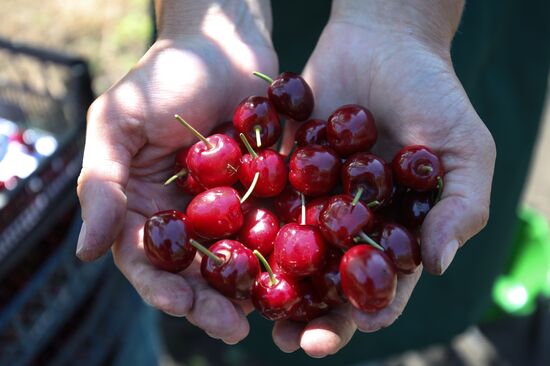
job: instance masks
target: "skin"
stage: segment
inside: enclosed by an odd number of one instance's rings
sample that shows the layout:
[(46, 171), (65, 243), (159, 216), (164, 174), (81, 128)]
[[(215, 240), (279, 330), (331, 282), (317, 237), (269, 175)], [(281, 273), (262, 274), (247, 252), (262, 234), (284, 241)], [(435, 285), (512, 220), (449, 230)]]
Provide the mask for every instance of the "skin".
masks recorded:
[[(89, 262), (112, 250), (115, 263), (147, 303), (169, 314), (185, 317), (212, 337), (234, 344), (246, 337), (249, 327), (245, 314), (251, 310), (250, 302), (232, 302), (209, 287), (201, 277), (196, 263), (179, 275), (156, 270), (144, 256), (141, 232), (146, 217), (162, 209), (184, 209), (187, 199), (179, 194), (175, 186), (165, 187), (161, 183), (173, 174), (174, 157), (177, 150), (196, 141), (172, 117), (176, 112), (204, 133), (231, 117), (234, 107), (247, 95), (265, 93), (265, 83), (249, 75), (256, 69), (270, 75), (277, 75), (277, 59), (270, 40), (271, 20), (269, 2), (263, 0), (193, 1), (158, 0), (159, 39), (128, 74), (94, 102), (89, 111), (85, 153), (78, 189), (84, 223), (78, 242), (77, 256)], [(427, 216), (422, 228), (423, 265), (430, 273), (443, 274), (460, 246), (484, 227), (487, 220), (495, 150), (493, 139), (470, 103), (453, 70), (449, 52), (451, 40), (460, 18), (464, 1), (427, 2), (423, 0), (382, 1), (334, 0), (331, 17), (303, 73), (316, 98), (314, 117), (325, 118), (340, 105), (350, 103), (364, 104), (374, 113), (380, 137), (373, 151), (388, 160), (402, 145), (416, 143), (428, 145), (441, 155), (446, 172), (442, 199)], [(391, 324), (402, 312), (421, 274), (420, 269), (411, 275), (399, 275), (396, 298), (389, 307), (377, 313), (368, 314), (343, 306), (305, 325), (286, 321), (275, 322), (273, 340), (285, 353), (301, 349), (314, 358), (335, 353), (349, 342), (357, 327), (363, 331), (374, 331)], [(286, 132), (288, 150), (294, 131)]]

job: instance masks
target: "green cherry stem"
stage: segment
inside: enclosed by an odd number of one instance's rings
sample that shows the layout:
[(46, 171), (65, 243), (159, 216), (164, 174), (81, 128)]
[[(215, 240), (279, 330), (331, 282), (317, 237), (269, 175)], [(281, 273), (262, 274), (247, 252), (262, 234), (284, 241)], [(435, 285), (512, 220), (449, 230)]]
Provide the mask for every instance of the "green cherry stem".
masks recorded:
[(285, 159), (285, 163), (288, 164), (292, 155), (295, 151), (297, 149), (297, 145), (298, 145), (297, 141), (294, 141), (294, 142), (291, 149), (288, 154), (286, 158)]
[(247, 200), (248, 198), (252, 193), (257, 183), (259, 178), (260, 172), (256, 172), (254, 176), (253, 180), (250, 186), (244, 195), (240, 200), (240, 202), (241, 204)]
[(306, 225), (306, 211), (305, 198), (303, 194), (304, 193), (300, 193), (301, 201), (301, 225)]
[(368, 244), (382, 251), (384, 251), (384, 249), (381, 245), (376, 242), (365, 233), (362, 231), (361, 230), (358, 234), (361, 239), (362, 240)]
[(370, 202), (366, 205), (368, 208), (372, 208), (380, 205), (381, 203), (381, 202), (377, 200), (373, 200), (375, 201)]
[(213, 149), (214, 147), (203, 135), (186, 121), (180, 116), (177, 113), (173, 116), (185, 127), (194, 135), (199, 139), (207, 146), (209, 150)]
[(356, 193), (352, 202), (352, 206), (355, 206), (358, 202), (359, 201), (364, 190), (363, 186), (362, 188), (361, 186)]
[(258, 259), (265, 268), (268, 273), (270, 280), (270, 285), (273, 286), (277, 285), (278, 281), (276, 280), (273, 272), (272, 269), (269, 264), (265, 258), (258, 250), (254, 250), (253, 253)]
[(240, 133), (239, 136), (241, 139), (247, 150), (251, 156), (255, 159), (259, 156), (258, 155), (254, 150), (250, 144), (246, 137), (243, 133)]
[(164, 183), (165, 186), (168, 185), (173, 182), (177, 179), (186, 175), (187, 175), (187, 170), (184, 168), (166, 180)]
[(439, 175), (437, 178), (437, 193), (435, 202), (437, 203), (438, 202), (441, 200), (442, 193), (444, 185), (443, 180)]
[(217, 256), (213, 253), (207, 248), (195, 240), (190, 238), (189, 243), (192, 245), (198, 250), (202, 253), (207, 256), (214, 261), (216, 265), (220, 265), (223, 264), (224, 260)]
[(261, 138), (261, 126), (257, 125), (255, 126), (254, 127), (255, 134), (256, 140), (256, 144), (259, 149), (262, 145)]
[(273, 79), (267, 75), (256, 71), (254, 71), (253, 74), (254, 75), (262, 79), (270, 84), (273, 83)]

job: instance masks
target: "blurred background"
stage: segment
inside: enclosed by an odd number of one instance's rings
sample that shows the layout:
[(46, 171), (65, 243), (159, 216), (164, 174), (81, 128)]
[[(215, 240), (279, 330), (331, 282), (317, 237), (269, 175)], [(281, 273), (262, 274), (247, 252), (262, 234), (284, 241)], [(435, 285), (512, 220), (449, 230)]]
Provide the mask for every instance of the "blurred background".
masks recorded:
[[(0, 365), (60, 365), (82, 360), (83, 365), (102, 365), (157, 364), (157, 358), (164, 365), (218, 365), (207, 356), (207, 336), (195, 341), (193, 352), (187, 352), (177, 361), (168, 353), (156, 333), (143, 333), (148, 324), (158, 320), (159, 315), (144, 305), (113, 267), (110, 257), (84, 266), (75, 259), (74, 250), (80, 224), (74, 186), (80, 165), (86, 109), (94, 95), (99, 95), (127, 72), (146, 50), (151, 40), (152, 27), (149, 0), (41, 0), (1, 0), (0, 10), (3, 15), (0, 35), (0, 134), (5, 140), (0, 151)], [(535, 313), (538, 296), (546, 291), (550, 280), (550, 272), (544, 259), (550, 245), (547, 232), (550, 215), (550, 170), (546, 157), (550, 155), (550, 103), (548, 98), (528, 181), (518, 213), (522, 223), (520, 236), (533, 248), (533, 254), (512, 274), (495, 285), (494, 300), (500, 311), (517, 316), (521, 328), (521, 317)], [(510, 328), (496, 328), (481, 330), (473, 327), (449, 345), (441, 345), (400, 355), (374, 364), (409, 365), (454, 364), (458, 365), (519, 364), (510, 346)], [(543, 274), (540, 281), (524, 268), (533, 266)], [(228, 354), (234, 364), (248, 364), (236, 355)], [(542, 315), (549, 327), (548, 314)]]

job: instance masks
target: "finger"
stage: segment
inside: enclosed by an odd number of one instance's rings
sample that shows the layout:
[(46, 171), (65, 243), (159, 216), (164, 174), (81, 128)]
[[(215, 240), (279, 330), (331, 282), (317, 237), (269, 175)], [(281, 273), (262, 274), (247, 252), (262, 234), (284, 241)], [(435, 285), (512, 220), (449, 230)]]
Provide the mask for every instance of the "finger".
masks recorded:
[(82, 171), (79, 177), (77, 190), (82, 210), (83, 224), (77, 246), (77, 255), (80, 259), (88, 261), (97, 258), (106, 252), (119, 234), (122, 228), (126, 211), (126, 201), (125, 188), (128, 181), (131, 160), (144, 143), (141, 133), (141, 126), (137, 119), (132, 117), (131, 113), (127, 113), (118, 101), (122, 98), (132, 98), (132, 94), (127, 92), (124, 88), (115, 89), (99, 98), (90, 108), (88, 115), (88, 121)]
[[(487, 140), (477, 146), (467, 147), (472, 155), (464, 156), (464, 151), (458, 152), (445, 153), (443, 162), (446, 169), (442, 199), (429, 212), (422, 226), (421, 231), (422, 261), (425, 269), (434, 274), (443, 274), (452, 261), (458, 249), (468, 240), (484, 228), (488, 220), (491, 185), (493, 173), (495, 152), (491, 145), (492, 139), (489, 135)], [(446, 155), (460, 157), (460, 162), (449, 159), (444, 159)]]
[(204, 330), (212, 338), (220, 339), (229, 344), (236, 344), (247, 336), (249, 332), (249, 324), (243, 311), (240, 306), (233, 304), (233, 302), (210, 287), (207, 283), (201, 276), (200, 272), (196, 272), (186, 273), (185, 276), (193, 290), (194, 296), (193, 306), (187, 316), (189, 322)]
[(374, 332), (382, 328), (388, 327), (390, 325), (402, 314), (411, 295), (413, 290), (421, 275), (422, 271), (422, 265), (412, 274), (405, 275), (403, 274), (398, 274), (398, 278), (396, 294), (394, 300), (385, 308), (377, 312), (367, 313), (357, 309), (353, 309), (352, 313), (352, 317), (359, 330), (363, 332)]
[(113, 247), (113, 257), (116, 265), (146, 303), (168, 314), (175, 316), (186, 316), (193, 305), (193, 290), (181, 274), (176, 274), (157, 269), (151, 264), (145, 254), (143, 247), (141, 233), (145, 220), (146, 219), (134, 213), (129, 213), (126, 221), (126, 225), (122, 234)]
[(300, 346), (310, 357), (319, 358), (334, 354), (346, 345), (351, 339), (357, 328), (356, 324), (351, 317), (351, 306), (345, 305), (341, 307), (333, 310), (329, 314), (315, 319), (308, 323), (301, 335)]
[(303, 331), (305, 327), (305, 324), (287, 320), (275, 321), (275, 323), (272, 332), (272, 336), (275, 344), (285, 353), (290, 353), (294, 352), (300, 348), (300, 338)]

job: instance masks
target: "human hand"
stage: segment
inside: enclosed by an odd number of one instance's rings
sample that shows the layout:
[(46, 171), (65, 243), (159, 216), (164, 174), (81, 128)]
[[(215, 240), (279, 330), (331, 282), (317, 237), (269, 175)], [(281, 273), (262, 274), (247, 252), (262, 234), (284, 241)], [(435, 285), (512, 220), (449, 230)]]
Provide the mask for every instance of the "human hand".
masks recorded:
[(190, 322), (205, 330), (211, 336), (233, 344), (248, 335), (248, 324), (245, 313), (249, 308), (230, 301), (208, 286), (201, 276), (197, 262), (181, 274), (172, 274), (154, 268), (145, 256), (142, 239), (142, 231), (146, 218), (159, 210), (185, 208), (186, 199), (174, 185), (166, 187), (162, 183), (173, 174), (175, 152), (195, 142), (194, 137), (175, 121), (174, 114), (178, 113), (203, 133), (208, 133), (216, 124), (230, 119), (236, 105), (245, 96), (263, 91), (266, 87), (250, 74), (255, 70), (277, 73), (277, 60), (270, 41), (271, 15), (268, 1), (228, 0), (223, 6), (213, 2), (174, 1), (158, 2), (159, 38), (128, 74), (94, 102), (89, 111), (83, 168), (77, 185), (84, 224), (78, 241), (77, 254), (80, 259), (88, 261), (98, 258), (111, 248), (116, 265), (146, 302), (167, 313), (177, 316), (186, 316)]
[[(490, 193), (495, 157), (495, 146), (491, 135), (475, 111), (455, 74), (450, 57), (450, 44), (461, 15), (463, 1), (440, 2), (410, 1), (393, 2), (349, 0), (338, 0), (333, 3), (332, 15), (304, 71), (303, 75), (313, 89), (316, 107), (313, 116), (326, 119), (339, 105), (355, 103), (367, 106), (375, 116), (379, 137), (373, 151), (389, 161), (403, 145), (421, 144), (431, 147), (439, 154), (445, 167), (444, 188), (441, 201), (430, 211), (421, 229), (422, 264), (427, 271), (440, 275), (448, 268), (458, 248), (485, 226), (488, 218)], [(421, 267), (412, 275), (399, 275), (395, 300), (386, 308), (376, 313), (365, 313), (355, 309), (347, 313), (339, 313), (340, 321), (334, 322), (332, 313), (305, 326), (283, 323), (276, 324), (273, 334), (275, 342), (282, 350), (290, 352), (302, 347), (310, 355), (321, 357), (336, 352), (348, 342), (355, 329), (353, 323), (362, 331), (371, 332), (392, 324), (403, 311), (421, 274)], [(319, 343), (313, 354), (308, 342), (318, 334), (323, 334), (333, 342)], [(292, 141), (295, 128), (286, 131), (287, 150)], [(347, 322), (348, 313), (353, 322)]]

